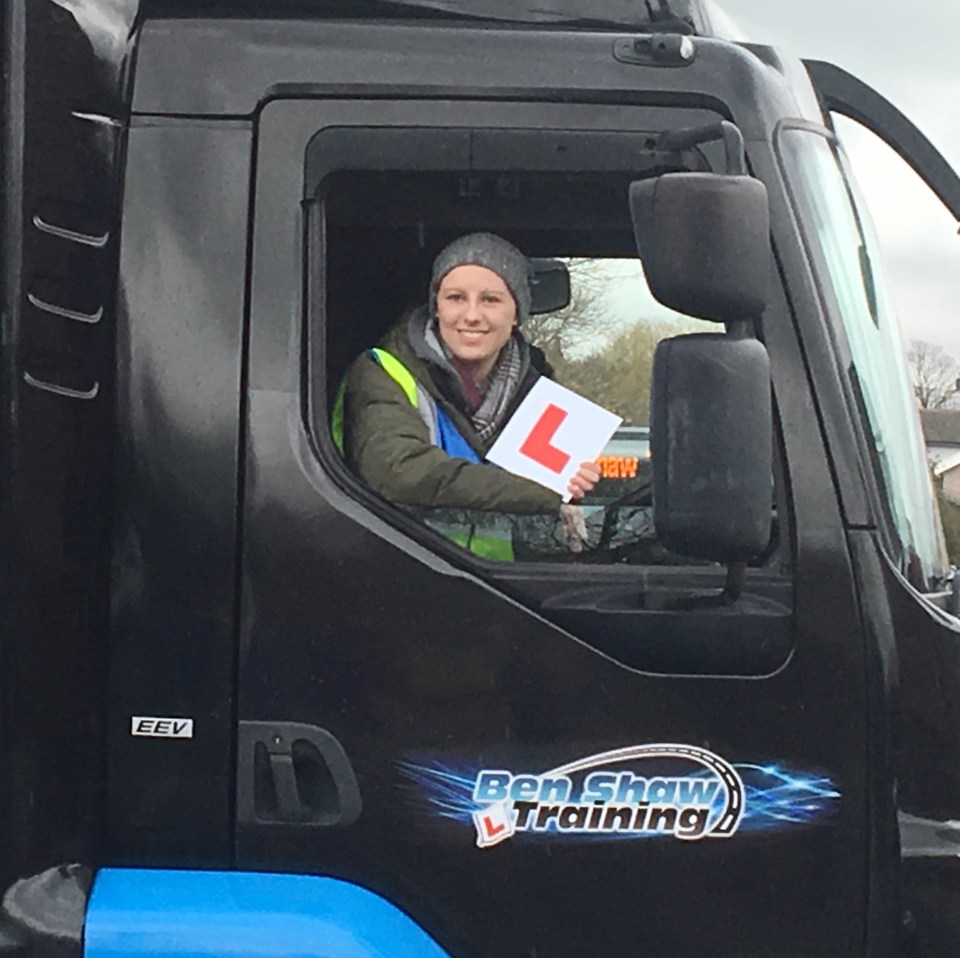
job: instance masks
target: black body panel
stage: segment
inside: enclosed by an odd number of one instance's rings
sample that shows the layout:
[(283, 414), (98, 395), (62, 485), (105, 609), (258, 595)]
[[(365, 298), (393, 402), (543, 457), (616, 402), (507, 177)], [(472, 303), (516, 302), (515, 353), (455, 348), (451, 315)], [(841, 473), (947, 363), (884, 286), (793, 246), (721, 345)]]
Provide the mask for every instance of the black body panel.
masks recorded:
[(904, 160), (918, 173), (956, 219), (960, 220), (960, 177), (919, 130), (886, 100), (849, 73), (829, 63), (813, 60), (804, 62), (828, 110), (851, 118), (870, 130), (901, 155)]
[[(590, 628), (573, 635), (542, 619), (520, 567), (491, 574), (504, 593), (482, 583), (464, 558), (450, 565), (354, 502), (317, 463), (316, 442), (301, 411), (308, 387), (299, 358), (305, 306), (298, 282), (301, 237), (288, 226), (297, 217), (304, 177), (301, 157), (319, 127), (361, 126), (462, 125), (564, 126), (563, 108), (524, 104), (329, 102), (270, 103), (259, 118), (252, 287), (245, 494), (240, 715), (249, 721), (298, 721), (326, 730), (338, 740), (356, 773), (363, 805), (361, 818), (344, 828), (240, 821), (236, 861), (247, 867), (317, 871), (353, 880), (394, 900), (458, 957), (497, 954), (578, 954), (597, 948), (616, 954), (626, 940), (653, 951), (683, 954), (723, 941), (721, 953), (775, 953), (785, 940), (800, 954), (862, 952), (866, 903), (865, 723), (863, 651), (851, 574), (825, 456), (810, 454), (821, 443), (789, 317), (781, 298), (765, 318), (775, 375), (797, 527), (794, 585), (796, 652), (778, 673), (761, 679), (653, 676), (627, 669), (590, 648)], [(827, 773), (843, 796), (835, 815), (811, 829), (681, 847), (652, 842), (539, 844), (534, 841), (487, 850), (474, 848), (470, 828), (432, 816), (403, 768), (424, 755), (450, 766), (549, 768), (606, 749), (659, 740), (703, 744), (737, 761), (778, 762)], [(789, 220), (780, 215), (773, 230), (779, 247), (797, 244)], [(698, 902), (697, 922), (685, 921), (691, 899)], [(556, 914), (573, 909), (576, 922), (556, 922)], [(560, 589), (576, 572), (550, 576)], [(757, 142), (756, 157), (773, 157)]]
[(4, 263), (0, 440), (0, 600), (4, 609), (0, 643), (0, 813), (0, 882), (65, 861), (97, 859), (103, 822), (104, 734), (114, 376), (113, 342), (119, 196), (127, 95), (128, 22), (116, 8), (112, 25), (124, 39), (106, 49), (62, 4), (14, 0), (4, 5)]
[[(119, 423), (116, 474), (111, 672), (110, 757), (117, 774), (110, 777), (110, 849), (123, 862), (228, 864), (233, 783), (232, 773), (236, 516), (246, 230), (251, 135), (247, 125), (180, 122), (153, 126), (135, 123), (130, 132), (129, 168), (138, 172), (126, 185), (117, 358)], [(130, 724), (133, 715), (192, 717), (196, 730), (190, 742), (132, 739)]]
[[(713, 106), (723, 89), (741, 89), (742, 103), (751, 105), (737, 119), (746, 140), (757, 139), (783, 115), (820, 120), (813, 97), (799, 101), (782, 78), (770, 77), (756, 57), (745, 50), (707, 38), (697, 38), (692, 62), (653, 67), (621, 62), (614, 57), (614, 46), (625, 34), (612, 32), (537, 31), (465, 24), (454, 29), (429, 23), (385, 23), (375, 29), (364, 23), (324, 22), (161, 20), (144, 25), (133, 104), (135, 112), (195, 115), (250, 115), (266, 100), (283, 96), (348, 95), (435, 98), (541, 99), (553, 102), (672, 102), (700, 95), (704, 106)], [(207, 76), (196, 68), (226, 47), (242, 50), (244, 55), (224, 62), (216, 76)]]

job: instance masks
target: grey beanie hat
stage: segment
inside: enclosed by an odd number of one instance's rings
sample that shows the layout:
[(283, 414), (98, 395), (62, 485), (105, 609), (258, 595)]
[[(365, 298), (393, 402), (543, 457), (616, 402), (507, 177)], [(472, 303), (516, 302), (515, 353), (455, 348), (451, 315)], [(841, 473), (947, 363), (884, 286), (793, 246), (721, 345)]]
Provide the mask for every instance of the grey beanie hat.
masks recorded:
[(429, 307), (431, 316), (436, 316), (436, 294), (443, 277), (453, 269), (462, 265), (477, 265), (488, 268), (501, 277), (512, 295), (517, 307), (517, 323), (522, 322), (529, 314), (531, 306), (530, 266), (525, 256), (513, 245), (501, 237), (491, 233), (480, 232), (464, 235), (453, 241), (440, 252), (434, 261), (430, 289)]

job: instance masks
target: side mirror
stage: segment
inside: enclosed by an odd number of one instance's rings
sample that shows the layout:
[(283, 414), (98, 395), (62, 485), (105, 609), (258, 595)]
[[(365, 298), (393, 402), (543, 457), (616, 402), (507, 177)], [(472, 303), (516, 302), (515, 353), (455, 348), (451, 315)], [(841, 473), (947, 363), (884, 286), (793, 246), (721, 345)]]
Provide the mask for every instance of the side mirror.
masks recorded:
[(557, 259), (541, 258), (533, 258), (529, 260), (531, 271), (531, 314), (535, 315), (553, 312), (566, 308), (569, 304), (571, 295), (569, 271), (565, 263)]
[(759, 318), (767, 303), (767, 286), (770, 273), (769, 210), (766, 188), (761, 181), (748, 176), (710, 173), (672, 173), (631, 183), (628, 193), (636, 243), (651, 292), (660, 303), (686, 314), (720, 322)]
[(654, 519), (658, 539), (673, 552), (728, 564), (747, 561), (764, 551), (770, 539), (772, 499), (772, 419), (769, 360), (765, 347), (755, 339), (719, 334), (693, 334), (661, 341), (654, 356), (651, 413)]

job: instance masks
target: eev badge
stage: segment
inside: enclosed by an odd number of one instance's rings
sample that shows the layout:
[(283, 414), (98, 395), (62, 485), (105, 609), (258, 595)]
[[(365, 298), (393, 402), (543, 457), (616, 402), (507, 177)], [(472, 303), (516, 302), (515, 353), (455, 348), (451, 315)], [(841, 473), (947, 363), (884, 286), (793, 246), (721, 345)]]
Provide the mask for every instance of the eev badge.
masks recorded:
[(483, 848), (495, 845), (509, 838), (514, 834), (515, 828), (514, 818), (507, 803), (501, 802), (474, 812), (473, 817), (477, 832), (477, 846)]

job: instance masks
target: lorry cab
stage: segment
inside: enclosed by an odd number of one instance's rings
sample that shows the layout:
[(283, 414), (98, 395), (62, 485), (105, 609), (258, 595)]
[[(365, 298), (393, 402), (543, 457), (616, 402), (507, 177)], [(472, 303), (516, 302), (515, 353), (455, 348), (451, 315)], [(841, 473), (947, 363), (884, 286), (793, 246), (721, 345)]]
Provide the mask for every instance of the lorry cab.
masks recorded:
[[(955, 955), (960, 803), (960, 624), (900, 339), (865, 207), (833, 128), (831, 111), (853, 116), (894, 145), (960, 217), (960, 180), (905, 117), (841, 69), (730, 40), (719, 10), (693, 2), (557, 4), (550, 12), (495, 0), (354, 0), (265, 4), (11, 0), (4, 12), (2, 563), (0, 865), (6, 891), (0, 954), (206, 954), (561, 958), (578, 955)], [(549, 517), (488, 516), (507, 547), (497, 553), (470, 548), (477, 517), (387, 502), (348, 469), (330, 427), (338, 390), (349, 365), (426, 294), (433, 257), (451, 238), (476, 230), (496, 232), (570, 281), (524, 328), (566, 384), (624, 418), (574, 549)]]

